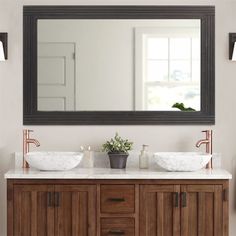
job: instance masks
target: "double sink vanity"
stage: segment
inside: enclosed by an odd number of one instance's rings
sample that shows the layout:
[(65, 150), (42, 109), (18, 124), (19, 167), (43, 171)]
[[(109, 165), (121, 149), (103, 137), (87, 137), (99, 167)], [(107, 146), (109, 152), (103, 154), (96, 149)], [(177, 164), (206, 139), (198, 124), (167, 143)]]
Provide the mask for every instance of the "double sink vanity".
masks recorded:
[[(105, 166), (96, 166), (92, 168), (84, 168), (80, 165), (73, 169), (65, 171), (42, 171), (32, 168), (15, 168), (4, 174), (7, 181), (8, 227), (8, 235), (24, 236), (41, 235), (82, 236), (111, 236), (115, 235), (136, 236), (166, 236), (170, 235), (177, 236), (199, 235), (204, 236), (228, 236), (228, 208), (229, 180), (233, 176), (223, 169), (201, 169), (196, 171), (174, 172), (162, 170), (153, 162), (148, 169), (139, 169), (137, 164), (133, 163), (125, 169), (111, 169)], [(177, 163), (180, 155), (185, 155), (181, 162), (184, 167), (184, 159), (193, 158), (193, 153), (173, 153)], [(58, 153), (45, 153), (44, 162), (56, 155), (59, 163)], [(48, 169), (59, 165), (55, 163), (48, 162)], [(42, 157), (42, 153), (32, 152), (31, 156)], [(170, 158), (171, 153), (162, 153)], [(72, 154), (64, 153), (65, 157)], [(152, 157), (151, 162), (156, 160)]]
[[(91, 151), (77, 152), (29, 152), (29, 144), (41, 145), (38, 140), (31, 138), (28, 130), (23, 130), (23, 155), (19, 155), (21, 165), (5, 174), (7, 181), (8, 235), (23, 236), (41, 235), (76, 236), (111, 236), (115, 235), (138, 236), (166, 236), (170, 235), (177, 236), (199, 235), (204, 236), (228, 236), (228, 209), (229, 181), (231, 174), (221, 169), (212, 169), (212, 130), (206, 131), (206, 138), (197, 142), (196, 147), (204, 143), (210, 153), (190, 152), (159, 152), (152, 155), (145, 150), (145, 158), (150, 159), (149, 168), (143, 169), (142, 163), (137, 164), (138, 156), (134, 153), (129, 158), (128, 167), (119, 169), (106, 167), (105, 162), (97, 164), (99, 159), (108, 159), (104, 153), (100, 153), (100, 157), (93, 155), (94, 166), (86, 169), (80, 164), (87, 158), (85, 153), (91, 154)], [(122, 145), (121, 139), (116, 135), (116, 143), (112, 138), (108, 145)], [(143, 149), (139, 157), (144, 154)]]

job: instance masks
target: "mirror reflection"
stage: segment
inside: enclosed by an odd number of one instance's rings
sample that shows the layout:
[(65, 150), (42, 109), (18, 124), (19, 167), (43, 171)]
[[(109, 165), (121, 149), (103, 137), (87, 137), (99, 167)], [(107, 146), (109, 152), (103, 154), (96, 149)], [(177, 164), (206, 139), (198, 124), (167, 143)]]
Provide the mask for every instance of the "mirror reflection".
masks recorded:
[(47, 20), (38, 20), (38, 111), (45, 111), (164, 111), (200, 111), (201, 63), (201, 51), (200, 20), (76, 20)]

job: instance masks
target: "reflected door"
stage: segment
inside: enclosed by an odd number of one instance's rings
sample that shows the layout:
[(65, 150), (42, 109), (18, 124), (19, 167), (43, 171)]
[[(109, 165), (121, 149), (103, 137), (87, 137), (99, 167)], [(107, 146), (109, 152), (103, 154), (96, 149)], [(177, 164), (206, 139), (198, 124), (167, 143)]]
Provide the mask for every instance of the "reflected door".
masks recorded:
[(38, 46), (38, 111), (75, 111), (75, 47), (74, 43), (53, 43), (39, 43)]

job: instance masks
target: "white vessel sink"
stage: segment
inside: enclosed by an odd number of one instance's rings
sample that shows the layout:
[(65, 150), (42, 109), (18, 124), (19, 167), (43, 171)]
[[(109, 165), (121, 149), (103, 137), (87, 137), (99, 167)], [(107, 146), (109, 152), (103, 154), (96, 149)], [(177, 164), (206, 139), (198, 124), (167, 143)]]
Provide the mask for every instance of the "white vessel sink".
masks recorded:
[(169, 171), (196, 171), (202, 169), (210, 160), (212, 156), (212, 155), (204, 153), (196, 152), (157, 152), (159, 153), (154, 153), (154, 158), (157, 164), (161, 167)]
[(61, 170), (61, 171), (73, 169), (74, 168), (79, 164), (82, 159), (83, 155), (83, 153), (77, 152), (30, 152), (26, 154), (26, 160), (29, 164), (30, 166), (35, 168), (39, 170), (50, 171), (57, 171)]

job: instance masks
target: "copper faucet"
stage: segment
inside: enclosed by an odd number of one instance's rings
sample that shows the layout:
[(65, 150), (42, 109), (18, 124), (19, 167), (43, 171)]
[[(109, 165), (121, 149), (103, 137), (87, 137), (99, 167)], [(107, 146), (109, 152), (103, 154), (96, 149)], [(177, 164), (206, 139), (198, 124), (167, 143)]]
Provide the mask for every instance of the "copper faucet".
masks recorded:
[[(206, 153), (211, 154), (212, 154), (212, 130), (207, 130), (203, 131), (201, 131), (206, 133), (206, 138), (198, 141), (196, 144), (196, 148), (197, 147), (199, 148), (202, 144), (206, 144)], [(206, 168), (207, 169), (212, 169), (212, 157), (211, 160), (207, 163)]]
[(30, 132), (33, 132), (33, 130), (30, 130), (26, 129), (24, 130), (23, 131), (23, 168), (29, 168), (29, 164), (26, 162), (25, 157), (26, 155), (29, 151), (29, 144), (31, 143), (35, 144), (36, 147), (39, 147), (40, 145), (39, 141), (35, 139), (31, 139), (29, 136)]

